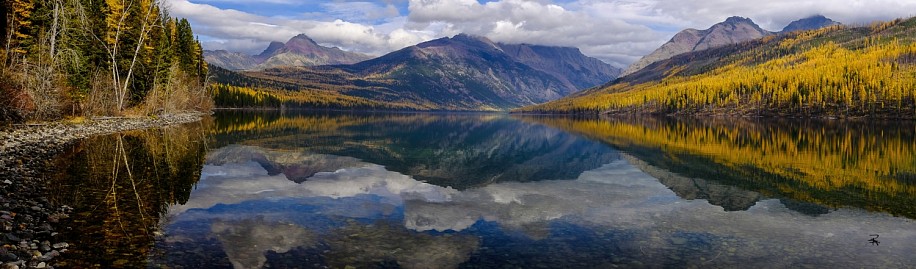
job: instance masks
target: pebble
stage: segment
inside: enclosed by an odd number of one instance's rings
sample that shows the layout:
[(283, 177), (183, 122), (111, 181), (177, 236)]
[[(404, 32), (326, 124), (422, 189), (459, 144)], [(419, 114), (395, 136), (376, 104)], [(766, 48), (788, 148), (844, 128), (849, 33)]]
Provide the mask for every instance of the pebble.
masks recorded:
[(20, 267), (15, 263), (6, 263), (1, 266), (0, 269), (19, 269)]
[(0, 261), (5, 262), (11, 262), (16, 261), (18, 260), (18, 256), (12, 253), (7, 252), (5, 253), (0, 254)]
[(15, 235), (11, 233), (6, 233), (5, 236), (6, 241), (11, 242), (19, 242), (20, 240), (20, 238)]
[(61, 249), (68, 248), (69, 246), (69, 244), (65, 242), (61, 243), (56, 243), (51, 246), (55, 249)]
[(47, 262), (60, 255), (61, 254), (57, 251), (51, 251), (49, 252), (44, 254), (37, 258), (39, 261), (43, 261)]
[(47, 268), (47, 264), (45, 262), (41, 262), (39, 263), (34, 267), (40, 269)]
[(8, 185), (13, 184), (13, 182), (9, 180), (4, 180), (3, 183)]

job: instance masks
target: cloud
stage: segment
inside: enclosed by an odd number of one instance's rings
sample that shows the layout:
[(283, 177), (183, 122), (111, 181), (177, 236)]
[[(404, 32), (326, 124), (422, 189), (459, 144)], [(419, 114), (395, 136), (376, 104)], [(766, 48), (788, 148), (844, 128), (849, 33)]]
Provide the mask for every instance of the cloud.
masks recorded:
[(574, 10), (552, 3), (517, 0), (504, 0), (482, 4), (472, 0), (410, 0), (407, 28), (423, 29), (438, 24), (438, 32), (447, 35), (466, 33), (486, 36), (494, 41), (508, 43), (527, 43), (545, 45), (579, 47), (586, 54), (623, 67), (662, 43), (663, 36), (646, 26), (627, 22), (614, 16), (604, 16), (584, 11), (588, 9)]
[(375, 21), (389, 18), (398, 17), (401, 15), (398, 9), (393, 4), (382, 5), (369, 2), (331, 2), (320, 5), (325, 9), (329, 16), (349, 21)]
[[(860, 24), (916, 15), (916, 2), (900, 0), (779, 0), (754, 2), (723, 0), (702, 1), (698, 0), (575, 0), (569, 1), (533, 0), (503, 0), (489, 1), (467, 0), (309, 1), (269, 0), (250, 1), (226, 0), (165, 0), (172, 5), (172, 15), (189, 18), (208, 49), (228, 49), (256, 53), (271, 41), (284, 41), (297, 34), (304, 33), (323, 45), (336, 46), (349, 50), (378, 55), (431, 39), (463, 33), (482, 35), (499, 42), (567, 46), (579, 47), (585, 54), (622, 67), (651, 52), (679, 31), (686, 28), (704, 29), (731, 16), (749, 17), (766, 29), (777, 31), (792, 21), (812, 15), (821, 14), (847, 24)], [(298, 16), (289, 16), (297, 9), (301, 9)], [(231, 8), (249, 8), (243, 12)]]
[[(328, 21), (297, 19), (291, 19), (280, 16), (264, 16), (231, 9), (224, 9), (211, 5), (194, 3), (186, 0), (168, 0), (172, 16), (185, 17), (191, 21), (196, 33), (201, 36), (205, 49), (223, 49), (251, 54), (259, 53), (272, 41), (285, 41), (298, 34), (305, 33), (322, 45), (339, 47), (346, 50), (378, 55), (434, 38), (423, 31), (406, 30), (399, 26), (405, 22), (405, 18), (395, 17), (386, 19), (384, 23), (374, 25), (359, 23), (338, 19)], [(342, 17), (355, 16), (361, 12), (372, 13), (378, 11), (377, 16), (397, 13), (386, 5), (373, 12), (366, 4), (355, 4), (364, 9), (356, 12), (341, 15)], [(322, 5), (332, 10), (341, 10), (340, 5), (353, 5), (353, 3), (336, 5), (328, 4)]]

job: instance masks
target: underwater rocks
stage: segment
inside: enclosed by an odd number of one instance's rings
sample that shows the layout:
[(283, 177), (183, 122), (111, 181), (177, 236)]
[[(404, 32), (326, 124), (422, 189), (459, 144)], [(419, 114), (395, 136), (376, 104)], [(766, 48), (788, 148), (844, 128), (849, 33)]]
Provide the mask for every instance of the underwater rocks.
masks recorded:
[(71, 247), (70, 243), (57, 241), (57, 231), (68, 227), (59, 227), (59, 221), (68, 218), (73, 209), (65, 205), (53, 204), (46, 196), (46, 176), (56, 169), (51, 161), (69, 145), (81, 139), (130, 130), (145, 129), (199, 121), (204, 114), (195, 113), (191, 114), (169, 115), (156, 118), (106, 118), (96, 119), (80, 124), (50, 123), (17, 126), (13, 129), (0, 131), (0, 269), (11, 268), (54, 268), (54, 259), (64, 253)]

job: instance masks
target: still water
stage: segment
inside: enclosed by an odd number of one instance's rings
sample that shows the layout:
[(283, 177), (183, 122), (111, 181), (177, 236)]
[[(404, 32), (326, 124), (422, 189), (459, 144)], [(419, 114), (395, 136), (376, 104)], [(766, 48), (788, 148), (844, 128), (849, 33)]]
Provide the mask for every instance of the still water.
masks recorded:
[(831, 267), (916, 268), (916, 127), (910, 124), (722, 121), (684, 121), (649, 119), (581, 119), (480, 114), (363, 114), (222, 112), (203, 122), (180, 127), (127, 133), (87, 140), (59, 158), (64, 168), (51, 199), (75, 207), (68, 221), (75, 229), (65, 233), (74, 249), (65, 255), (66, 265), (75, 267), (260, 268), (584, 268), (642, 267), (767, 268)]

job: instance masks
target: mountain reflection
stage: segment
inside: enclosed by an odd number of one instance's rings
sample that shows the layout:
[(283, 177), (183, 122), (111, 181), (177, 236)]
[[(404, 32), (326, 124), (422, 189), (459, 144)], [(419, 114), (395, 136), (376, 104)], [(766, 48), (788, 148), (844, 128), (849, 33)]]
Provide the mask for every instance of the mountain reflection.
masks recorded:
[[(219, 115), (215, 129), (218, 146), (235, 144), (252, 145), (270, 149), (296, 150), (330, 155), (345, 156), (384, 166), (389, 169), (432, 184), (463, 189), (495, 182), (575, 179), (581, 172), (599, 167), (619, 157), (615, 152), (609, 151), (606, 146), (581, 139), (567, 133), (540, 125), (523, 123), (503, 115), (485, 114), (436, 115), (432, 114), (295, 114), (286, 115), (231, 112)], [(302, 176), (293, 176), (295, 181), (301, 181)], [(305, 177), (313, 172), (302, 170)]]
[[(564, 118), (525, 118), (586, 136), (606, 143), (639, 159), (639, 164), (683, 197), (689, 199), (706, 199), (729, 210), (746, 210), (758, 196), (784, 198), (832, 208), (851, 206), (916, 218), (916, 181), (911, 180), (916, 171), (916, 128), (912, 123), (877, 124), (832, 122), (828, 123), (806, 122), (772, 122), (758, 123), (741, 120), (680, 121), (653, 119), (626, 119), (580, 120)], [(706, 185), (719, 187), (703, 189)]]

